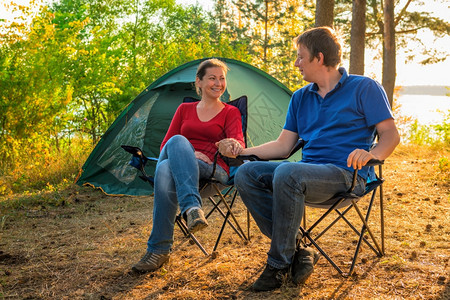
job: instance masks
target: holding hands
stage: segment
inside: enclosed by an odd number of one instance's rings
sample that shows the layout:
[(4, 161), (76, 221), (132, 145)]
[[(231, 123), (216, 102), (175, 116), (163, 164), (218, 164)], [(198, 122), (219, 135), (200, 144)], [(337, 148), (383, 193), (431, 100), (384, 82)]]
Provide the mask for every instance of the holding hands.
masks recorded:
[(226, 138), (216, 143), (216, 145), (220, 153), (224, 156), (234, 158), (240, 154), (242, 152), (243, 148), (242, 146), (236, 139), (232, 138)]

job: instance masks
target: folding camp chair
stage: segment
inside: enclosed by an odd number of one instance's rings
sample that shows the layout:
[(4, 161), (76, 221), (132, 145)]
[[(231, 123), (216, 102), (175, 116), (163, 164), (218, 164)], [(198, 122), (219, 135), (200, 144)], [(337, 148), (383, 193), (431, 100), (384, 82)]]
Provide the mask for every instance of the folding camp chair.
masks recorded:
[[(355, 186), (357, 181), (358, 170), (353, 171), (353, 181), (351, 186), (347, 192), (337, 194), (333, 197), (319, 204), (305, 202), (305, 210), (302, 225), (300, 226), (297, 240), (298, 246), (301, 242), (304, 246), (309, 246), (313, 245), (343, 277), (347, 277), (353, 274), (354, 268), (363, 242), (379, 257), (383, 256), (385, 252), (384, 233), (384, 209), (382, 185), (384, 181), (382, 174), (382, 169), (383, 161), (372, 159), (365, 165), (372, 167), (378, 166), (378, 170), (375, 174), (375, 178), (368, 179), (364, 193), (358, 195), (354, 193)], [(358, 238), (348, 272), (344, 272), (325, 250), (316, 242), (341, 219), (346, 223)], [(369, 226), (369, 219), (375, 203), (376, 195), (379, 189), (380, 228), (379, 231), (380, 236), (376, 237), (374, 232)], [(306, 207), (324, 209), (327, 210), (322, 214), (308, 227), (306, 220)], [(360, 231), (352, 224), (350, 219), (345, 215), (354, 208), (361, 222), (362, 226)], [(319, 230), (318, 225), (328, 216), (333, 212), (337, 213), (337, 217), (323, 229)], [(300, 139), (295, 146), (288, 157), (292, 155), (301, 148), (306, 143)], [(369, 202), (364, 214), (358, 203), (366, 198), (370, 198)], [(252, 155), (248, 156), (240, 156), (239, 158), (247, 160), (261, 160), (257, 156)], [(281, 160), (281, 158), (271, 159), (272, 160)], [(370, 237), (365, 237), (367, 232)], [(333, 251), (338, 251), (334, 246)], [(336, 239), (336, 236), (331, 237)]]
[[(338, 194), (325, 202), (318, 204), (305, 202), (305, 207), (325, 209), (327, 210), (314, 222), (308, 228), (306, 222), (306, 208), (303, 218), (303, 224), (300, 228), (301, 236), (299, 240), (308, 246), (313, 245), (343, 277), (347, 277), (353, 274), (357, 259), (363, 242), (379, 257), (383, 256), (385, 252), (384, 231), (384, 213), (383, 192), (382, 185), (384, 181), (382, 174), (382, 167), (383, 161), (372, 159), (365, 165), (370, 167), (378, 166), (378, 171), (374, 180), (368, 180), (365, 190), (363, 194), (358, 195), (353, 192), (356, 184), (358, 170), (354, 170), (352, 186), (347, 192)], [(344, 272), (338, 265), (318, 243), (318, 239), (322, 236), (337, 223), (341, 218), (348, 225), (358, 238), (354, 251), (350, 266), (347, 272)], [(376, 237), (374, 232), (369, 225), (369, 219), (375, 203), (376, 195), (379, 189), (380, 228), (379, 231), (380, 236)], [(336, 212), (337, 216), (328, 226), (313, 236), (312, 231), (332, 212)], [(354, 208), (361, 222), (362, 226), (360, 232), (356, 227), (345, 215)], [(364, 214), (358, 203), (366, 198), (370, 199)], [(367, 232), (370, 237), (365, 237)]]
[[(209, 218), (214, 211), (218, 211), (224, 219), (221, 229), (215, 243), (212, 253), (214, 259), (220, 241), (226, 225), (228, 224), (240, 238), (247, 242), (250, 238), (250, 217), (247, 210), (247, 233), (246, 235), (232, 210), (234, 204), (237, 197), (237, 190), (233, 187), (234, 179), (234, 174), (237, 168), (243, 162), (239, 160), (224, 158), (230, 166), (230, 176), (229, 180), (225, 185), (218, 181), (213, 176), (215, 172), (216, 164), (219, 153), (218, 150), (215, 155), (213, 170), (210, 178), (199, 181), (199, 190), (202, 198), (206, 198), (212, 203), (213, 207), (204, 217)], [(140, 178), (148, 182), (153, 186), (154, 182), (154, 178), (145, 172), (145, 166), (148, 161), (152, 161), (156, 162), (158, 158), (146, 157), (141, 149), (132, 146), (122, 145), (123, 149), (132, 154), (132, 159), (129, 163), (141, 172)], [(185, 237), (190, 238), (192, 242), (196, 244), (205, 255), (209, 255), (208, 251), (204, 248), (195, 235), (189, 232), (185, 221), (180, 212), (176, 217), (176, 222)], [(226, 103), (237, 107), (240, 110), (242, 118), (242, 123), (244, 138), (246, 137), (247, 119), (247, 96), (240, 96), (242, 97)], [(200, 100), (190, 97), (185, 97), (182, 102), (194, 102)], [(218, 201), (214, 200), (214, 196), (220, 197)], [(225, 207), (225, 213), (221, 206), (221, 205)], [(231, 196), (231, 201), (226, 200)]]

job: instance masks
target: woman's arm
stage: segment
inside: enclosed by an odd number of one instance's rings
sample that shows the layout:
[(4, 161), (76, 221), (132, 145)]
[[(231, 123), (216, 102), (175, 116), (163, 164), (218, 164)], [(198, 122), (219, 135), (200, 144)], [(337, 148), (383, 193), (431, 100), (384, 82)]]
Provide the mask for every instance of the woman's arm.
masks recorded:
[[(235, 158), (242, 150), (245, 146), (245, 142), (243, 134), (242, 126), (242, 122), (241, 115), (237, 108), (231, 110), (226, 120), (225, 125), (225, 130), (226, 138), (215, 143), (222, 155)], [(220, 151), (221, 148), (224, 153)], [(223, 154), (226, 152), (228, 155)]]

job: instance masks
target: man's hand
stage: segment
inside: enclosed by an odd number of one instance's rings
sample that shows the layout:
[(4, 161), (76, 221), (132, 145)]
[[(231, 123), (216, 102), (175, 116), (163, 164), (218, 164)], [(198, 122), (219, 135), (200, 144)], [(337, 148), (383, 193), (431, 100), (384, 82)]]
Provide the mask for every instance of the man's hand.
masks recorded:
[(362, 149), (356, 149), (350, 153), (347, 160), (347, 166), (349, 167), (353, 167), (356, 171), (356, 169), (360, 170), (370, 159), (378, 159), (373, 154), (369, 152)]
[(242, 151), (243, 147), (242, 146), (236, 139), (230, 138), (226, 138), (216, 143), (216, 145), (220, 153), (224, 156), (234, 158), (239, 155)]
[(196, 158), (205, 162), (209, 164), (213, 164), (213, 162), (209, 159), (210, 158), (201, 152), (195, 151), (195, 156)]

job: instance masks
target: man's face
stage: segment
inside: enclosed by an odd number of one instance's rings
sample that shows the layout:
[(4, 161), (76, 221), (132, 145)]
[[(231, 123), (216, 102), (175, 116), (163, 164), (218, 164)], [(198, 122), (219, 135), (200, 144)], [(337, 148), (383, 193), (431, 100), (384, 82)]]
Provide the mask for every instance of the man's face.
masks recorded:
[(297, 49), (297, 58), (294, 65), (299, 68), (299, 70), (302, 75), (304, 80), (310, 82), (314, 82), (314, 76), (316, 72), (317, 72), (320, 65), (317, 58), (315, 56), (311, 61), (311, 54), (307, 48), (301, 44), (300, 44)]

